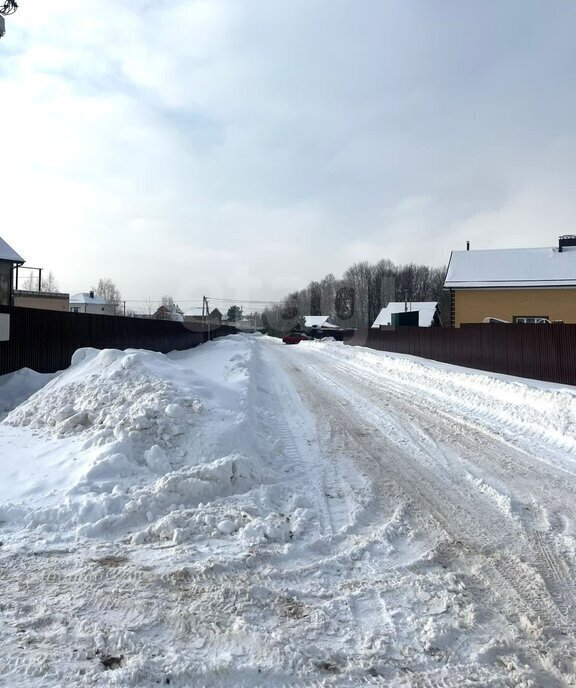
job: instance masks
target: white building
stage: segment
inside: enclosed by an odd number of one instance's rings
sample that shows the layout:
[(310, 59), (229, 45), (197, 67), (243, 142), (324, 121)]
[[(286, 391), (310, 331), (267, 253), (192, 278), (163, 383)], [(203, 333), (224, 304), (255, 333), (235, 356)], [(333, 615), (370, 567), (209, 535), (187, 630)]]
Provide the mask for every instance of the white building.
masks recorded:
[(115, 315), (116, 311), (116, 304), (109, 303), (103, 298), (91, 291), (88, 293), (78, 293), (70, 296), (70, 312), (105, 315)]
[(429, 327), (437, 324), (438, 314), (438, 303), (436, 302), (391, 302), (384, 308), (380, 312), (373, 324), (372, 328), (378, 329), (382, 326), (387, 327), (394, 325), (395, 315), (411, 312), (417, 313), (419, 327)]
[(321, 330), (325, 330), (329, 329), (338, 330), (339, 327), (329, 322), (329, 316), (316, 316), (308, 315), (304, 316), (305, 324), (305, 329)]

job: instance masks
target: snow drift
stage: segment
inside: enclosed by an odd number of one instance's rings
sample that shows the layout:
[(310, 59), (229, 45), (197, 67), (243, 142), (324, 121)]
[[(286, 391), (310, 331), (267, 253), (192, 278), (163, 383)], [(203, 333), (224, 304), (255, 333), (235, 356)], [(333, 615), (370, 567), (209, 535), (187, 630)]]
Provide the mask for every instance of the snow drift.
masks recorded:
[[(168, 356), (146, 351), (81, 349), (74, 355), (71, 367), (54, 377), (49, 383), (9, 413), (2, 423), (16, 431), (32, 433), (46, 442), (61, 441), (60, 463), (51, 466), (50, 490), (46, 491), (46, 475), (24, 481), (22, 490), (13, 489), (10, 502), (1, 509), (3, 518), (23, 523), (53, 541), (77, 537), (108, 537), (128, 534), (135, 543), (165, 540), (180, 542), (201, 537), (238, 535), (245, 543), (265, 538), (285, 540), (291, 538), (305, 519), (297, 504), (293, 504), (293, 518), (274, 517), (274, 504), (291, 500), (280, 487), (265, 487), (277, 481), (269, 456), (261, 455), (254, 443), (255, 429), (246, 405), (250, 367), (254, 365), (252, 339), (232, 337), (205, 345), (202, 350), (176, 353)], [(20, 455), (20, 474), (38, 463), (38, 446)]]

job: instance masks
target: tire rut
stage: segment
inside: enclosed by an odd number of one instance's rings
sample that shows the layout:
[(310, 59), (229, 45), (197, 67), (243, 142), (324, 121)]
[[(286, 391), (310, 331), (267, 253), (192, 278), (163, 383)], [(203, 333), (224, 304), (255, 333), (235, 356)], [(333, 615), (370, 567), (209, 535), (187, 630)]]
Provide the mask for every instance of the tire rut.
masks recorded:
[[(375, 391), (373, 380), (359, 379), (341, 366), (327, 365), (320, 355), (307, 352), (300, 362), (300, 368), (306, 366), (307, 382), (302, 371), (293, 371), (294, 381), (304, 399), (318, 415), (326, 415), (335, 429), (331, 439), (340, 438), (340, 446), (347, 447), (360, 469), (368, 473), (379, 486), (382, 499), (391, 494), (390, 481), (395, 484), (394, 494), (402, 493), (415, 510), (420, 527), (431, 527), (430, 518), (436, 524), (435, 528), (445, 533), (445, 542), (452, 558), (475, 560), (477, 574), (484, 583), (499, 582), (491, 591), (494, 601), (515, 625), (521, 624), (521, 617), (529, 618), (531, 625), (544, 635), (573, 634), (575, 626), (569, 615), (576, 601), (574, 584), (567, 574), (566, 566), (550, 539), (535, 535), (515, 513), (505, 514), (500, 507), (462, 478), (464, 466), (454, 462), (454, 456), (446, 454), (433, 436), (436, 431), (445, 432), (458, 423), (430, 415), (431, 410), (383, 384)], [(466, 456), (470, 456), (473, 432), (462, 428), (452, 449), (457, 458), (464, 445)], [(517, 455), (528, 470), (530, 456), (502, 443), (497, 449), (512, 456), (502, 478), (507, 478)], [(488, 446), (489, 466), (495, 461), (497, 436), (487, 434), (482, 441)], [(562, 660), (558, 659), (555, 672), (559, 679), (563, 678)], [(539, 667), (541, 653), (533, 651), (531, 660)], [(453, 434), (449, 433), (443, 440), (449, 447)], [(485, 592), (476, 602), (486, 605)], [(421, 422), (425, 413), (426, 422), (424, 431)]]

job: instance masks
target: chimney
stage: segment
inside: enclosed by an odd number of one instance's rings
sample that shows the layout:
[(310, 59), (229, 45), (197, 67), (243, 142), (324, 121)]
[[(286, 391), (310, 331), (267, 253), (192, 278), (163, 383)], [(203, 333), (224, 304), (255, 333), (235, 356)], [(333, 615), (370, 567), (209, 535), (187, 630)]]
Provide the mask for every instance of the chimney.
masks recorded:
[(94, 299), (94, 291), (89, 291), (91, 292), (89, 294), (90, 298)]
[(559, 237), (558, 252), (561, 253), (564, 247), (572, 247), (576, 246), (576, 235), (563, 235)]
[(469, 251), (470, 249), (470, 241), (467, 241), (466, 244), (466, 250)]

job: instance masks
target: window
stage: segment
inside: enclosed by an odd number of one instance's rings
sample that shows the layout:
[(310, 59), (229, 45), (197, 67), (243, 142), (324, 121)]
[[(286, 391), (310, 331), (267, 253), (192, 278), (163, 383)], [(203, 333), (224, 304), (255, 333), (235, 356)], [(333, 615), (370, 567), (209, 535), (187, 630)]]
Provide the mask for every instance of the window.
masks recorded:
[(513, 322), (521, 324), (549, 324), (550, 322), (548, 316), (513, 316)]
[(79, 311), (79, 307), (72, 307), (71, 310), (71, 312), (78, 313)]

